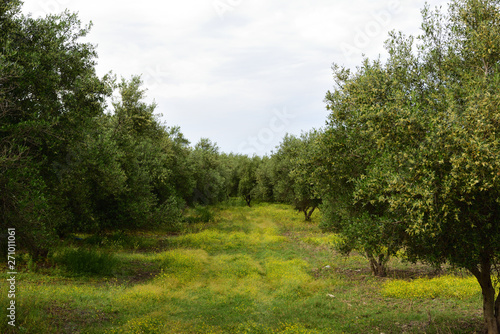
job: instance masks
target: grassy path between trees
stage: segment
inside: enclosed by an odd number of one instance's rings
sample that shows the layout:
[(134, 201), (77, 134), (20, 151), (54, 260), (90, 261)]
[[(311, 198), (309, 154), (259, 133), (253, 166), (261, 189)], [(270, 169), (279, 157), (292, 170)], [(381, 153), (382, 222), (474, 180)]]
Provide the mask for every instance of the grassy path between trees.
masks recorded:
[[(177, 333), (181, 334), (232, 333), (329, 333), (479, 333), (482, 328), (481, 296), (478, 284), (468, 276), (452, 276), (450, 270), (435, 278), (431, 268), (422, 265), (412, 266), (395, 259), (390, 262), (391, 271), (388, 278), (372, 277), (365, 258), (355, 254), (345, 258), (330, 249), (337, 236), (322, 233), (318, 228), (319, 212), (309, 224), (288, 206), (261, 204), (250, 208), (239, 205), (214, 209), (214, 219), (208, 223), (192, 223), (187, 232), (173, 237), (156, 232), (144, 232), (131, 235), (114, 235), (106, 238), (94, 237), (68, 241), (51, 256), (51, 264), (34, 266), (27, 260), (17, 278), (17, 318), (15, 331), (9, 326), (3, 315), (0, 333)], [(87, 271), (92, 263), (108, 269), (95, 274), (77, 275), (70, 272)], [(0, 301), (7, 306), (7, 283), (2, 279)], [(86, 247), (100, 250), (87, 253), (73, 249)]]

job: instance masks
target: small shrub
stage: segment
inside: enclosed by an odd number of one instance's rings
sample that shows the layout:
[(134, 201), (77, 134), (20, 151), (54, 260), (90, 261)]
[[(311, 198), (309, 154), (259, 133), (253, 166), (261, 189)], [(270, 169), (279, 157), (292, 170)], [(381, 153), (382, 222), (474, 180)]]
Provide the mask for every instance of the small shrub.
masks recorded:
[(226, 208), (231, 207), (229, 208), (240, 207), (246, 207), (247, 205), (244, 200), (239, 197), (231, 197), (219, 205), (220, 208)]
[(77, 249), (68, 249), (54, 256), (55, 262), (64, 266), (67, 271), (77, 275), (99, 275), (108, 276), (112, 274), (118, 263), (118, 261), (112, 254), (99, 252), (82, 248)]
[(195, 208), (196, 214), (199, 218), (200, 218), (201, 222), (213, 222), (215, 217), (213, 212), (208, 207), (204, 206), (198, 206)]
[(213, 222), (215, 217), (214, 213), (213, 213), (209, 207), (205, 206), (198, 206), (198, 205), (194, 208), (194, 212), (190, 215), (184, 217), (184, 221), (191, 224), (198, 223), (206, 223)]
[(172, 232), (178, 232), (182, 229), (183, 215), (183, 209), (186, 203), (181, 199), (174, 196), (170, 196), (164, 203), (160, 205), (152, 212), (151, 219), (150, 228), (158, 227), (165, 231)]
[(106, 236), (101, 234), (95, 234), (88, 237), (82, 239), (85, 244), (90, 245), (102, 245), (106, 243)]

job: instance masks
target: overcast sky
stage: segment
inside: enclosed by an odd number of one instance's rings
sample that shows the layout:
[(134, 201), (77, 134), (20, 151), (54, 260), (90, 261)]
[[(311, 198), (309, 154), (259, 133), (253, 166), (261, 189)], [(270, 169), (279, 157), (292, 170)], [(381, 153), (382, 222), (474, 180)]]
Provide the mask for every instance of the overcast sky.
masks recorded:
[[(24, 0), (24, 12), (38, 16), (70, 10), (78, 13), (83, 23), (94, 22), (89, 41), (97, 45), (99, 76), (111, 71), (126, 78), (136, 74), (142, 74), (149, 101), (155, 100), (158, 105), (157, 110), (169, 126), (178, 125), (186, 137), (194, 144), (202, 137), (209, 137), (225, 152), (265, 155), (274, 149), (286, 133), (296, 134), (324, 126), (327, 114), (323, 100), (327, 91), (333, 88), (331, 65), (335, 63), (352, 68), (360, 64), (363, 54), (373, 59), (385, 55), (383, 43), (392, 29), (415, 35), (420, 33), (421, 16), (420, 10), (426, 2), (413, 0), (199, 0), (119, 0)], [(447, 0), (429, 0), (430, 7), (446, 6)]]

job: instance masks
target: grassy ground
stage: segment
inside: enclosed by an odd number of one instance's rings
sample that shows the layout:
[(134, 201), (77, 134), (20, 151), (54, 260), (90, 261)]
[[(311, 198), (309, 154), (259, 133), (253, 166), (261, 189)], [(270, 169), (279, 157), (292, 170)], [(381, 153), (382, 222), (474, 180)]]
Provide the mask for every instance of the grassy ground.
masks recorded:
[[(435, 278), (434, 269), (423, 265), (413, 266), (402, 263), (396, 259), (391, 261), (389, 278), (374, 278), (369, 271), (366, 259), (356, 254), (346, 257), (336, 254), (330, 247), (336, 236), (320, 233), (317, 214), (309, 224), (288, 206), (263, 204), (248, 208), (234, 203), (224, 208), (215, 209), (214, 219), (207, 223), (193, 221), (186, 232), (179, 235), (165, 235), (149, 232), (130, 235), (116, 234), (107, 238), (91, 237), (68, 241), (51, 256), (50, 263), (34, 265), (28, 262), (17, 278), (17, 326), (14, 332), (3, 319), (0, 333), (177, 333), (181, 334), (210, 333), (282, 333), (480, 333), (482, 329), (481, 296), (477, 282), (468, 277), (445, 272)], [(7, 282), (2, 279), (0, 303), (7, 306)], [(95, 251), (82, 251), (87, 246)]]

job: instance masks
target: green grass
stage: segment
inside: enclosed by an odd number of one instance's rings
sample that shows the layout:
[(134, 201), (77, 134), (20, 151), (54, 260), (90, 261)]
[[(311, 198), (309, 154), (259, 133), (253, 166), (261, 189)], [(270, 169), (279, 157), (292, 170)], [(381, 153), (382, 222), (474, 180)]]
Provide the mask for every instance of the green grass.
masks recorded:
[[(481, 296), (478, 284), (469, 277), (452, 276), (446, 269), (441, 277), (434, 278), (434, 269), (423, 265), (411, 266), (396, 259), (391, 260), (389, 278), (376, 278), (371, 275), (365, 257), (355, 254), (345, 258), (331, 250), (338, 236), (321, 233), (317, 226), (320, 213), (315, 213), (312, 222), (304, 222), (303, 217), (285, 205), (258, 204), (250, 208), (232, 203), (202, 212), (211, 219), (192, 219), (184, 234), (177, 235), (147, 231), (131, 235), (117, 234), (108, 237), (80, 236), (82, 240), (65, 241), (47, 263), (39, 263), (36, 269), (26, 264), (18, 275), (17, 320), (18, 326), (14, 332), (3, 322), (0, 326), (0, 333), (156, 333), (203, 334), (207, 333), (254, 334), (279, 333), (283, 334), (314, 333), (478, 333), (482, 331)], [(89, 270), (83, 263), (98, 264), (108, 260), (110, 268)], [(1, 305), (8, 303), (6, 293), (1, 293)], [(92, 252), (82, 251), (80, 247), (94, 247)], [(1, 289), (6, 292), (6, 282), (1, 281)], [(70, 259), (77, 264), (72, 270)], [(101, 259), (110, 253), (114, 256)]]
[(118, 263), (113, 254), (108, 252), (99, 252), (92, 249), (79, 248), (75, 249), (65, 249), (53, 255), (53, 261), (58, 264), (64, 266), (67, 271), (77, 275), (95, 275), (108, 276), (112, 275)]

